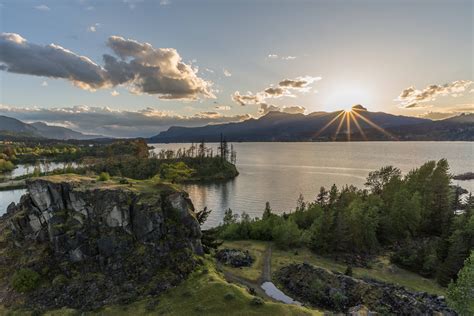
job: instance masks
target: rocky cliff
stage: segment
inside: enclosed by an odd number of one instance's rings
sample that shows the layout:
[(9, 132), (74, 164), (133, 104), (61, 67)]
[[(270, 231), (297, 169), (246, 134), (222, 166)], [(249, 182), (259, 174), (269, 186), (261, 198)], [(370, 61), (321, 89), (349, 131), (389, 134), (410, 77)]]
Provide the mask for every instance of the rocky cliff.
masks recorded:
[[(15, 304), (22, 301), (31, 306), (41, 309), (66, 306), (82, 309), (96, 308), (105, 304), (130, 301), (138, 296), (158, 293), (180, 282), (192, 271), (199, 260), (196, 256), (202, 254), (200, 226), (195, 217), (193, 206), (186, 193), (177, 190), (169, 186), (143, 182), (112, 181), (98, 182), (91, 178), (74, 175), (63, 175), (37, 179), (27, 182), (28, 192), (17, 205), (10, 205), (7, 213), (0, 221), (0, 304)], [(30, 288), (15, 289), (14, 274), (21, 270), (33, 271), (39, 281)]]

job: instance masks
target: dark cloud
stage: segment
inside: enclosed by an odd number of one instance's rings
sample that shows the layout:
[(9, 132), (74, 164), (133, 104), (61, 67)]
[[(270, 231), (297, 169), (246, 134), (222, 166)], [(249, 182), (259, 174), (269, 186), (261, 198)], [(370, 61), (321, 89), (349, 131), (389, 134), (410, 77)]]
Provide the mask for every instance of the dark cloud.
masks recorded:
[(286, 79), (282, 81), (275, 87), (271, 86), (262, 91), (255, 94), (249, 92), (243, 96), (238, 90), (231, 96), (234, 101), (239, 104), (243, 106), (249, 104), (266, 104), (265, 100), (271, 98), (277, 98), (285, 96), (288, 97), (296, 97), (292, 92), (307, 92), (311, 90), (310, 84), (316, 81), (321, 80), (321, 77), (316, 77), (307, 76), (303, 77), (299, 77), (295, 79)]
[(261, 103), (260, 105), (259, 103), (259, 114), (264, 115), (265, 115), (270, 112), (281, 112), (291, 114), (302, 114), (304, 113), (306, 109), (304, 107), (300, 106), (286, 106), (280, 107), (278, 106), (265, 103)]
[(202, 96), (208, 98), (214, 98), (211, 87), (211, 83), (197, 76), (197, 71), (182, 61), (180, 56), (174, 48), (154, 48), (150, 43), (143, 43), (117, 36), (111, 36), (106, 43), (118, 57), (107, 54), (103, 55), (104, 65), (100, 66), (88, 58), (74, 53), (60, 46), (52, 44), (44, 46), (30, 43), (16, 33), (1, 33), (0, 38), (0, 69), (9, 72), (69, 80), (78, 87), (91, 90), (112, 87), (119, 85), (126, 85), (134, 93), (143, 93), (155, 95), (162, 99), (171, 99), (192, 100)]
[(270, 96), (275, 97), (281, 96), (285, 93), (285, 89), (280, 87), (270, 87), (264, 90), (265, 94)]
[(305, 77), (299, 77), (295, 79), (286, 79), (279, 82), (279, 86), (281, 87), (297, 89), (303, 89), (307, 87), (311, 84), (316, 81), (321, 80), (321, 77), (313, 77), (307, 76)]
[(434, 84), (428, 86), (422, 90), (418, 90), (413, 87), (409, 87), (403, 90), (400, 94), (395, 100), (400, 102), (401, 105), (406, 108), (413, 108), (424, 107), (419, 105), (419, 103), (434, 101), (439, 96), (452, 96), (454, 97), (459, 96), (469, 88), (474, 82), (470, 80), (459, 80), (454, 82), (442, 85), (438, 85)]
[(152, 108), (148, 108), (137, 111), (124, 111), (107, 108), (83, 106), (79, 106), (60, 108), (22, 108), (0, 105), (0, 115), (4, 115), (12, 117), (28, 122), (34, 122), (39, 121), (54, 125), (58, 125), (70, 128), (90, 134), (100, 134), (108, 136), (121, 137), (128, 137), (151, 136), (172, 126), (180, 126), (193, 127), (214, 124), (242, 121), (250, 118), (249, 114), (241, 115), (226, 116), (214, 111), (203, 112), (190, 116), (186, 116), (178, 115), (172, 112), (163, 112)]
[(249, 92), (247, 94), (243, 95), (238, 91), (237, 91), (231, 96), (233, 100), (233, 101), (243, 106), (247, 105), (248, 104), (258, 104), (262, 102), (263, 102), (264, 97), (258, 94), (255, 95)]

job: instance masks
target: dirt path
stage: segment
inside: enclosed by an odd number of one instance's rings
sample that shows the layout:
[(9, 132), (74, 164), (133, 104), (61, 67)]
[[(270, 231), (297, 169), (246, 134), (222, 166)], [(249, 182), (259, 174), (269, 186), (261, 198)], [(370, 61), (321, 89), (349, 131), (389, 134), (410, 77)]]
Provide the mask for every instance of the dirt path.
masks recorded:
[(223, 273), (225, 278), (228, 282), (237, 283), (242, 285), (248, 288), (254, 289), (257, 294), (262, 297), (271, 300), (276, 301), (272, 297), (268, 296), (265, 292), (260, 286), (265, 282), (271, 282), (271, 266), (272, 244), (265, 250), (263, 261), (262, 273), (257, 282), (251, 281), (247, 279), (238, 276), (230, 272), (223, 270), (221, 264), (217, 261), (217, 266), (219, 270)]
[(270, 282), (272, 281), (271, 274), (271, 265), (272, 249), (272, 245), (269, 245), (264, 254), (264, 259), (263, 257), (264, 262), (262, 270), (262, 274), (260, 280), (261, 285), (265, 282)]

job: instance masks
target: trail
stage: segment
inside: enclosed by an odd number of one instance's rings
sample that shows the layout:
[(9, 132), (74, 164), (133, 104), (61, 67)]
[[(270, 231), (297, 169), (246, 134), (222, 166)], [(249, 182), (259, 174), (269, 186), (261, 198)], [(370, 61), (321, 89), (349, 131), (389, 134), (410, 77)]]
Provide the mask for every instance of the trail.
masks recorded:
[(217, 264), (218, 268), (224, 275), (225, 279), (229, 282), (234, 283), (238, 283), (245, 286), (245, 287), (254, 289), (258, 296), (274, 301), (276, 301), (275, 299), (267, 295), (261, 286), (264, 282), (271, 282), (271, 265), (272, 245), (270, 245), (265, 251), (263, 260), (264, 264), (263, 265), (261, 274), (257, 282), (252, 281), (242, 277), (236, 275), (228, 271), (222, 270), (222, 265), (218, 262)]

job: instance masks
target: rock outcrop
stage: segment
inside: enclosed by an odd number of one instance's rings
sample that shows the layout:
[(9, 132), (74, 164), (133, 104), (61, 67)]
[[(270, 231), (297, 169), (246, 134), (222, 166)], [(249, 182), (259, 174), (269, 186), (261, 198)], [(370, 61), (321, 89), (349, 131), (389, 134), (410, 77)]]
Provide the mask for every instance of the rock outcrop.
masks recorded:
[(443, 297), (439, 297), (423, 292), (411, 292), (403, 287), (368, 279), (358, 279), (307, 264), (292, 264), (280, 269), (276, 274), (277, 280), (290, 295), (299, 301), (318, 307), (348, 313), (362, 313), (360, 305), (370, 313), (376, 312), (382, 314), (411, 315), (457, 315), (454, 311), (448, 308)]
[(0, 252), (6, 255), (0, 260), (0, 271), (10, 272), (0, 276), (5, 282), (0, 281), (0, 305), (12, 303), (19, 296), (10, 287), (8, 280), (15, 271), (23, 267), (39, 272), (42, 281), (39, 287), (22, 297), (27, 304), (39, 309), (67, 306), (80, 309), (89, 309), (112, 303), (129, 301), (140, 295), (155, 294), (179, 283), (193, 270), (198, 260), (195, 255), (202, 254), (200, 226), (194, 215), (194, 208), (186, 193), (163, 184), (159, 185), (148, 183), (120, 184), (112, 181), (98, 182), (91, 178), (74, 175), (64, 175), (37, 179), (27, 182), (28, 192), (17, 205), (10, 205), (7, 213), (0, 221), (0, 233), (6, 240), (0, 244)]
[(234, 267), (247, 267), (251, 266), (254, 261), (250, 254), (248, 250), (243, 251), (236, 249), (229, 249), (224, 249), (218, 250), (215, 256), (218, 261), (226, 265)]

